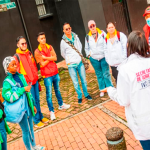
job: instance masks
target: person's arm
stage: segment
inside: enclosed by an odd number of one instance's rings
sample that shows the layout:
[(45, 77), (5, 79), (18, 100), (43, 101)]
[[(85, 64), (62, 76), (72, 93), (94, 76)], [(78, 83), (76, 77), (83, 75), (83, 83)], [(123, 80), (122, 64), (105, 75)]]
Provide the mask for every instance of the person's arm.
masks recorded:
[(53, 61), (57, 61), (57, 56), (53, 48), (52, 49), (50, 53), (52, 55), (49, 57), (45, 57), (47, 56), (42, 55), (42, 57), (44, 60)]
[(120, 104), (118, 105), (125, 106), (129, 106), (130, 104), (130, 90), (129, 81), (127, 81), (127, 75), (119, 72), (117, 80), (117, 89), (113, 87), (109, 87), (107, 90), (108, 94), (110, 98), (118, 103)]
[[(108, 51), (106, 40), (104, 43), (104, 52), (106, 61), (109, 65), (108, 54), (109, 49)], [(107, 42), (108, 42), (108, 41), (107, 40)]]
[(86, 57), (88, 57), (89, 59), (90, 55), (90, 50), (89, 43), (88, 42), (90, 41), (86, 41), (88, 40), (86, 39), (90, 37), (86, 37), (89, 35), (86, 35), (85, 40), (85, 49)]
[(41, 53), (37, 51), (39, 50), (35, 50), (34, 54), (37, 64), (38, 64), (39, 62), (40, 66), (45, 67), (49, 62), (49, 60), (44, 61), (44, 59), (43, 59), (41, 54), (39, 54)]
[(2, 97), (7, 101), (11, 103), (12, 103), (20, 98), (20, 96), (22, 96), (25, 91), (28, 92), (30, 91), (31, 87), (32, 86), (28, 86), (19, 88), (14, 92), (13, 92), (10, 84), (6, 81), (4, 81), (3, 86), (2, 93)]
[(38, 63), (43, 67), (45, 67), (49, 62), (49, 60), (45, 60), (47, 61), (42, 61)]
[(79, 48), (80, 49), (78, 49), (81, 54), (82, 54), (82, 44), (78, 36), (77, 35), (77, 40)]
[(122, 46), (123, 58), (124, 59), (128, 58), (127, 57), (127, 38), (125, 34), (121, 33), (120, 34), (120, 41)]
[(62, 56), (65, 60), (66, 51), (65, 53), (64, 41), (62, 40), (60, 44), (61, 57)]

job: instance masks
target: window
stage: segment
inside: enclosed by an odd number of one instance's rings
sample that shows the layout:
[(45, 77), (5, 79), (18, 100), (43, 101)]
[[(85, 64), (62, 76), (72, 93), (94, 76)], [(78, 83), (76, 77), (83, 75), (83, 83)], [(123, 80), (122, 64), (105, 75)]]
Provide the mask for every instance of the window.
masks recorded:
[(39, 16), (43, 16), (47, 14), (46, 11), (45, 5), (43, 0), (35, 0), (36, 2), (37, 7), (39, 15)]

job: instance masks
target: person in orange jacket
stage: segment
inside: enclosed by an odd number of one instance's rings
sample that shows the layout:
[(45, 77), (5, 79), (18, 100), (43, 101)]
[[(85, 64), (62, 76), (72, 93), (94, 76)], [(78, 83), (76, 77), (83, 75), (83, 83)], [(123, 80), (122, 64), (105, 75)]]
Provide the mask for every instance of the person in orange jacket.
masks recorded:
[(40, 105), (39, 94), (39, 89), (38, 76), (38, 72), (37, 68), (36, 63), (32, 54), (27, 48), (27, 44), (26, 40), (23, 36), (19, 36), (16, 40), (17, 45), (16, 54), (14, 56), (15, 60), (16, 58), (17, 67), (17, 71), (22, 74), (23, 74), (28, 84), (32, 85), (31, 91), (32, 95), (35, 100), (35, 104), (37, 111), (37, 112), (34, 118), (33, 119), (34, 122), (36, 127), (40, 127), (39, 128), (44, 126), (44, 123), (47, 123), (49, 121), (48, 119), (43, 117), (43, 115), (41, 111)]
[(64, 103), (60, 92), (60, 86), (59, 88), (60, 78), (58, 73), (58, 69), (56, 64), (55, 61), (57, 61), (57, 56), (53, 47), (50, 45), (46, 43), (46, 37), (44, 32), (39, 32), (37, 36), (37, 40), (39, 43), (38, 47), (35, 51), (34, 54), (36, 61), (40, 66), (40, 68), (41, 74), (44, 79), (44, 84), (46, 88), (46, 97), (48, 106), (50, 113), (50, 118), (51, 120), (55, 120), (56, 119), (55, 115), (54, 110), (52, 99), (52, 86), (54, 86), (55, 93), (58, 101), (59, 106), (58, 108), (59, 110), (68, 109), (70, 108), (70, 105)]

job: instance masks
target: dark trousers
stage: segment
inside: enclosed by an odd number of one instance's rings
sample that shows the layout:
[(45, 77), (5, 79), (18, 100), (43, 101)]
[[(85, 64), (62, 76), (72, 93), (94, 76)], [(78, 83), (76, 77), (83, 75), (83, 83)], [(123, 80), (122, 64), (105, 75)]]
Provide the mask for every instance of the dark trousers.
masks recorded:
[(140, 142), (142, 146), (143, 150), (150, 150), (150, 140), (146, 140), (144, 141), (140, 141)]
[(118, 72), (117, 67), (115, 67), (111, 66), (112, 71), (112, 75), (115, 79), (117, 84), (117, 80)]

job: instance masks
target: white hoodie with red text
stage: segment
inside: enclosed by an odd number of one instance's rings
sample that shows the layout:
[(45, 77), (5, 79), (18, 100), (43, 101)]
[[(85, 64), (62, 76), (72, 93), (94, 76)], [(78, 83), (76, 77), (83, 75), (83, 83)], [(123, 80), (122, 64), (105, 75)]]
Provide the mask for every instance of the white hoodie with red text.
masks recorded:
[(117, 84), (117, 89), (113, 87), (109, 87), (107, 91), (108, 91), (108, 94), (112, 100), (114, 100), (120, 104), (121, 106), (125, 106), (125, 112), (129, 128), (133, 131), (134, 136), (139, 140), (150, 140), (150, 58), (144, 58), (137, 54), (132, 54), (121, 64), (118, 67), (118, 71), (119, 71), (118, 75)]

